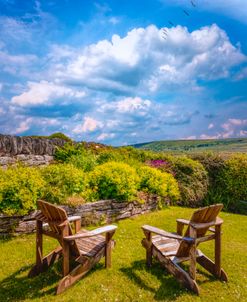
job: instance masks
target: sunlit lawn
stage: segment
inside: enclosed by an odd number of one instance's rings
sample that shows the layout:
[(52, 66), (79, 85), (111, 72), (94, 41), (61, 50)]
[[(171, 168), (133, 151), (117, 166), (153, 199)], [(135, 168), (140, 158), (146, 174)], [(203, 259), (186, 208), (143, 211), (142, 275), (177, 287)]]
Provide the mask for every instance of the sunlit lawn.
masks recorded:
[[(31, 235), (0, 241), (0, 301), (247, 301), (247, 216), (243, 216), (224, 213), (220, 215), (224, 220), (223, 231), (222, 262), (230, 280), (227, 284), (217, 280), (200, 267), (198, 269), (198, 281), (201, 291), (200, 298), (179, 285), (176, 280), (155, 262), (151, 269), (147, 269), (145, 265), (145, 251), (140, 243), (143, 236), (141, 229), (142, 224), (150, 224), (171, 231), (175, 231), (176, 225), (176, 218), (189, 218), (193, 210), (176, 207), (166, 209), (119, 222), (115, 238), (117, 245), (113, 252), (112, 269), (108, 270), (104, 269), (103, 260), (89, 274), (61, 295), (55, 296), (55, 289), (58, 281), (61, 277), (61, 263), (54, 265), (49, 271), (31, 279), (27, 278), (28, 272), (34, 262), (35, 250), (35, 236)], [(201, 249), (212, 258), (213, 252), (213, 242), (201, 244)], [(56, 245), (56, 241), (45, 238), (45, 251), (47, 251)]]

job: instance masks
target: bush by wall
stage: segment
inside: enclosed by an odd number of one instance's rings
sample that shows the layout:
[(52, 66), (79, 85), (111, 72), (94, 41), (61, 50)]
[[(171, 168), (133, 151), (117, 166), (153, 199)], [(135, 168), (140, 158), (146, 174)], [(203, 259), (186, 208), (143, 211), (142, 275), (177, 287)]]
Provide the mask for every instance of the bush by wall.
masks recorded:
[(132, 147), (121, 147), (119, 148), (113, 148), (101, 150), (101, 152), (97, 154), (97, 163), (102, 164), (110, 161), (123, 162), (127, 163), (132, 166), (136, 166), (140, 164), (141, 163), (143, 163), (150, 158), (154, 157), (154, 152), (141, 150), (136, 149)]
[(88, 190), (87, 195), (90, 200), (109, 199), (115, 199), (119, 201), (128, 201), (133, 200), (136, 196), (139, 183), (139, 178), (134, 168), (130, 167), (128, 164), (115, 162), (107, 162), (107, 163), (97, 166), (93, 171), (88, 174)]
[(208, 187), (208, 177), (207, 172), (201, 163), (184, 156), (180, 156), (178, 157), (174, 157), (172, 161), (172, 168), (175, 174), (175, 178), (176, 178), (178, 182), (181, 195), (181, 204), (194, 207), (202, 205), (202, 202), (207, 193)]
[(66, 198), (75, 195), (79, 195), (84, 192), (86, 184), (85, 183), (85, 175), (83, 171), (69, 164), (55, 164), (57, 165), (52, 165), (42, 168), (41, 171), (42, 176), (45, 181), (45, 186), (43, 194), (43, 198), (51, 202), (60, 204), (62, 203), (66, 203)]
[(171, 174), (164, 172), (162, 172), (154, 168), (146, 166), (144, 166), (139, 168), (138, 171), (138, 175), (139, 173), (141, 179), (140, 184), (140, 189), (149, 193), (152, 193), (164, 198), (168, 198), (171, 202), (175, 202), (180, 199), (180, 195), (177, 181), (174, 178)]
[(14, 167), (10, 167), (6, 170), (0, 169), (0, 212), (9, 215), (19, 214), (23, 215), (28, 213), (36, 208), (36, 200), (42, 196), (44, 189), (45, 183), (41, 176), (39, 169), (35, 168), (26, 167), (19, 165)]
[(179, 203), (183, 205), (195, 207), (196, 206), (200, 206), (207, 192), (208, 186), (208, 178), (207, 173), (205, 169), (202, 164), (185, 156), (172, 156), (166, 155), (161, 158), (148, 161), (147, 164), (160, 170), (170, 173), (174, 176), (178, 183), (179, 188), (181, 197)]
[(203, 152), (205, 153), (194, 154), (192, 155), (192, 159), (199, 161), (204, 167), (208, 173), (209, 179), (209, 185), (210, 187), (214, 187), (217, 185), (217, 181), (219, 173), (221, 172), (225, 165), (226, 160), (230, 157), (224, 154), (220, 154), (215, 152)]

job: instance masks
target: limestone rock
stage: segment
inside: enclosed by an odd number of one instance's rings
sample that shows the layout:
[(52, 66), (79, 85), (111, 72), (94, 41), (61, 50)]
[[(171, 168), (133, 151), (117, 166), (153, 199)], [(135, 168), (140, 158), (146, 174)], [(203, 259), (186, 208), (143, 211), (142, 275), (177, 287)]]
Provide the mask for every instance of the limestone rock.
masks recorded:
[(55, 150), (57, 146), (62, 146), (66, 143), (63, 139), (57, 138), (48, 139), (48, 138), (21, 137), (18, 136), (4, 135), (0, 134), (0, 156), (14, 156), (22, 154), (23, 155), (46, 155), (50, 156), (54, 155)]

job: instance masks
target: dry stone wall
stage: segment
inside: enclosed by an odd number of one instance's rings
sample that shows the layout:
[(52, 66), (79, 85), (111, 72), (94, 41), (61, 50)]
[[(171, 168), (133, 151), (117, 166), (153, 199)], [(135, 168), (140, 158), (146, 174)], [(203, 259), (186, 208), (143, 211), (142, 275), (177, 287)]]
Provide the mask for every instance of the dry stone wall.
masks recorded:
[[(140, 203), (135, 201), (131, 202), (117, 202), (114, 200), (102, 200), (97, 202), (84, 204), (79, 206), (75, 207), (62, 206), (67, 212), (69, 216), (77, 215), (81, 216), (81, 226), (95, 225), (109, 223), (123, 219), (150, 212), (155, 210), (159, 208), (159, 199), (155, 196), (151, 196), (145, 203)], [(25, 216), (12, 216), (0, 215), (0, 236), (11, 234), (24, 234), (31, 233), (35, 231), (35, 216), (38, 212), (36, 210), (29, 215)]]
[(0, 134), (0, 166), (5, 167), (10, 164), (13, 164), (19, 161), (23, 162), (28, 165), (31, 166), (46, 165), (52, 162), (54, 153), (57, 146), (62, 146), (66, 143), (63, 139), (55, 138), (50, 139), (46, 138), (21, 137), (17, 136), (5, 135)]

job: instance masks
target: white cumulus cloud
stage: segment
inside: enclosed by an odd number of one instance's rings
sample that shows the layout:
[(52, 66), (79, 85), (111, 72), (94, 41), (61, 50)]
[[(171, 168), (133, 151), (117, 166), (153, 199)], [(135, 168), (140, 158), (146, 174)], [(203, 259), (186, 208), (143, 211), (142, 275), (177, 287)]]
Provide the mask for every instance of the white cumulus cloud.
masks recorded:
[(19, 126), (16, 128), (15, 133), (15, 134), (19, 134), (24, 132), (30, 129), (31, 124), (33, 120), (31, 117), (29, 118), (24, 121), (20, 122)]
[(136, 98), (127, 97), (129, 98), (125, 98), (116, 103), (116, 107), (119, 112), (124, 113), (136, 111), (143, 111), (148, 110), (148, 109), (151, 105), (151, 101), (147, 100), (144, 100), (139, 97), (134, 97)]
[(103, 127), (103, 123), (102, 122), (90, 117), (86, 116), (84, 119), (84, 123), (83, 121), (82, 125), (77, 125), (73, 130), (72, 129), (73, 133), (78, 134), (86, 132), (92, 132)]
[(231, 118), (221, 125), (221, 126), (224, 131), (222, 134), (223, 139), (224, 138), (227, 138), (235, 136), (239, 137), (244, 136), (246, 135), (247, 125), (247, 119), (233, 119)]
[[(247, 133), (247, 119), (243, 119), (229, 118), (229, 119), (220, 125), (220, 129), (214, 134), (201, 134), (200, 137), (202, 139), (223, 139), (235, 137), (246, 137)], [(208, 127), (208, 129), (213, 129), (209, 127)]]
[[(179, 26), (167, 29), (168, 36), (166, 40), (162, 38), (162, 30), (153, 25), (151, 25), (146, 28), (136, 28), (130, 31), (122, 38), (117, 35), (113, 35), (111, 40), (102, 40), (79, 50), (75, 48), (73, 56), (64, 64), (56, 64), (51, 66), (51, 73), (56, 75), (56, 77), (62, 81), (79, 85), (84, 85), (90, 88), (101, 90), (105, 90), (109, 89), (124, 92), (133, 92), (134, 88), (145, 92), (166, 90), (168, 85), (184, 85), (188, 83), (192, 84), (199, 80), (212, 80), (229, 77), (231, 74), (232, 67), (236, 66), (247, 60), (246, 57), (239, 48), (233, 45), (230, 41), (225, 31), (214, 24), (191, 32), (185, 27)], [(49, 54), (54, 57), (56, 54)], [(59, 52), (58, 47), (55, 51)]]
[(105, 140), (114, 138), (115, 136), (115, 134), (113, 133), (104, 133), (104, 132), (100, 134), (97, 138), (97, 140), (101, 141), (105, 141)]
[(110, 102), (105, 103), (107, 104), (102, 104), (100, 108), (98, 110), (99, 112), (114, 111), (115, 113), (126, 114), (126, 113), (131, 114), (144, 115), (149, 112), (150, 106), (151, 108), (152, 102), (149, 100), (145, 100), (140, 97), (126, 97), (119, 100), (120, 101)]
[(85, 91), (79, 91), (63, 86), (58, 85), (51, 82), (45, 81), (40, 82), (28, 82), (28, 90), (17, 96), (14, 96), (11, 100), (12, 104), (19, 105), (19, 106), (40, 105), (49, 103), (53, 100), (59, 98), (67, 98), (65, 97), (74, 98), (81, 98), (85, 96)]

